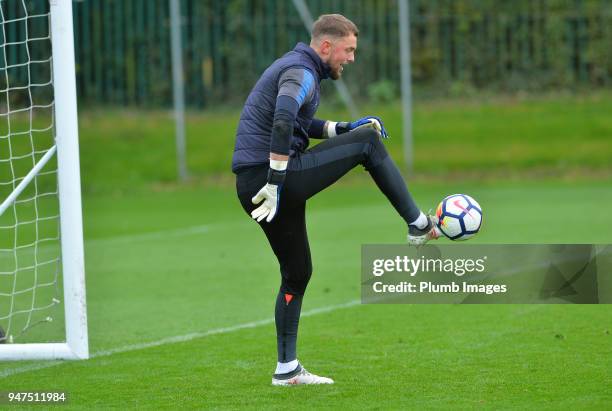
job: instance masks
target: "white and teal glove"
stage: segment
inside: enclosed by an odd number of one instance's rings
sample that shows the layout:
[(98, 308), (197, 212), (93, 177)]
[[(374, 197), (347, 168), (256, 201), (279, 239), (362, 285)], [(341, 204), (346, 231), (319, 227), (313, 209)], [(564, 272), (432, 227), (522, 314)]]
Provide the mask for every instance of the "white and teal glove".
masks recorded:
[(385, 128), (382, 120), (376, 116), (367, 116), (353, 122), (338, 122), (328, 121), (326, 125), (326, 133), (329, 138), (363, 127), (371, 127), (378, 131), (383, 139), (390, 138)]
[(256, 205), (263, 201), (259, 207), (253, 210), (251, 214), (252, 218), (260, 222), (265, 218), (268, 223), (273, 220), (279, 209), (281, 189), (285, 179), (288, 161), (270, 160), (270, 167), (268, 173), (267, 184), (259, 190), (259, 191), (252, 199), (252, 203)]

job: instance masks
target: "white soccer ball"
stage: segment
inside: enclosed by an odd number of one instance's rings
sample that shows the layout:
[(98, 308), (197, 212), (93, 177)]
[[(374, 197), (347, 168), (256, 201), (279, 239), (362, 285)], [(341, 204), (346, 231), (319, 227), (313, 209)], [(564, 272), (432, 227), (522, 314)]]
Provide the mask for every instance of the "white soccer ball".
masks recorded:
[(474, 236), (479, 231), (482, 224), (482, 209), (478, 203), (470, 196), (463, 194), (453, 194), (443, 199), (438, 206), (436, 210), (436, 215), (438, 218), (438, 222), (437, 226), (442, 233), (451, 240), (466, 240)]

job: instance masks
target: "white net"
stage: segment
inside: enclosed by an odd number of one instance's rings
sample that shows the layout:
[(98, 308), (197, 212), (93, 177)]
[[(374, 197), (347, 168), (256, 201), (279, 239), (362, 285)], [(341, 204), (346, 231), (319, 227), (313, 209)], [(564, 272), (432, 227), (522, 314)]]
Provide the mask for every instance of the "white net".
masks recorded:
[[(61, 285), (59, 281), (60, 269), (59, 218), (56, 157), (47, 155), (50, 159), (25, 186), (33, 169), (54, 146), (53, 93), (49, 9), (48, 1), (0, 0), (0, 205), (0, 250), (0, 326), (3, 330), (0, 341), (35, 342), (63, 341), (63, 318), (60, 308)], [(26, 187), (20, 192), (20, 183)]]

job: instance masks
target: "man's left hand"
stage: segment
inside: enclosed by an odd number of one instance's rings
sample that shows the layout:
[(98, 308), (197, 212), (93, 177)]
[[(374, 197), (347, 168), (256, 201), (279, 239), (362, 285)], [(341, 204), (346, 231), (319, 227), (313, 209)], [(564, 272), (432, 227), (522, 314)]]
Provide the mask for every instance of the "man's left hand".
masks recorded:
[(380, 133), (383, 138), (387, 138), (389, 137), (382, 120), (376, 116), (367, 116), (369, 117), (364, 117), (360, 119), (349, 124), (349, 130), (353, 130), (360, 127), (365, 126), (369, 126), (374, 128)]
[[(379, 117), (375, 116), (367, 116), (352, 122), (343, 122), (333, 123), (335, 127), (335, 135), (341, 134), (363, 127), (371, 127), (378, 131), (382, 138), (390, 138), (384, 126), (383, 121)], [(332, 137), (334, 136), (330, 135)]]

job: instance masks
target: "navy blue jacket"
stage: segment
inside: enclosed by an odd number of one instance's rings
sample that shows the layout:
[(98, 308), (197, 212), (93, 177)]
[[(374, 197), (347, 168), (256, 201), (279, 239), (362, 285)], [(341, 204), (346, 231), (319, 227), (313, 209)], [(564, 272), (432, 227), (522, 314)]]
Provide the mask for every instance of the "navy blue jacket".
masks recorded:
[(277, 99), (279, 92), (279, 80), (284, 72), (291, 68), (302, 68), (308, 70), (314, 80), (314, 88), (311, 98), (303, 103), (299, 109), (294, 124), (294, 131), (291, 143), (291, 151), (302, 151), (306, 149), (309, 143), (308, 138), (308, 131), (319, 104), (320, 86), (320, 81), (328, 77), (330, 70), (329, 66), (323, 62), (313, 49), (303, 43), (298, 43), (294, 49), (275, 61), (271, 66), (266, 69), (250, 93), (244, 105), (238, 126), (232, 162), (232, 171), (237, 172), (241, 169), (255, 165), (268, 164), (273, 123)]

